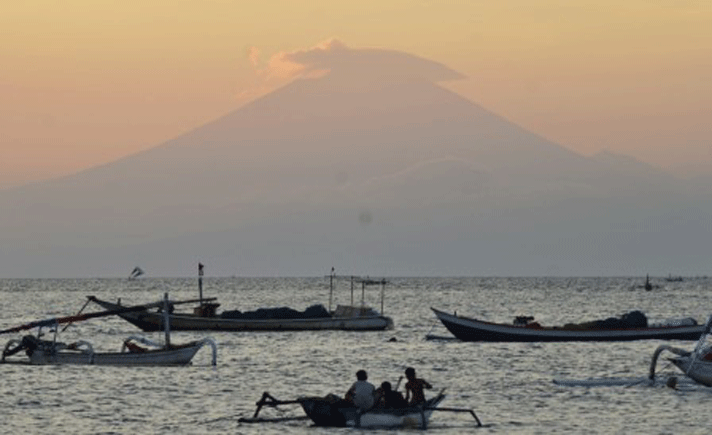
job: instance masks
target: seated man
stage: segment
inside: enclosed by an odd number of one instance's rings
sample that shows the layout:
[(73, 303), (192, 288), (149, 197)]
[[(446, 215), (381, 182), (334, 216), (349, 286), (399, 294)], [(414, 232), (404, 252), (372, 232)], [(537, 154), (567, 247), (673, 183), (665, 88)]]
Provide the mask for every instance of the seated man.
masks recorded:
[(393, 391), (390, 383), (386, 381), (382, 383), (376, 394), (377, 398), (376, 406), (380, 408), (390, 409), (395, 408), (399, 408), (407, 406), (407, 403), (403, 396), (400, 392)]
[(363, 411), (373, 407), (375, 400), (375, 387), (367, 381), (367, 374), (365, 370), (360, 370), (356, 372), (357, 380), (348, 391), (345, 396), (345, 400), (356, 406)]

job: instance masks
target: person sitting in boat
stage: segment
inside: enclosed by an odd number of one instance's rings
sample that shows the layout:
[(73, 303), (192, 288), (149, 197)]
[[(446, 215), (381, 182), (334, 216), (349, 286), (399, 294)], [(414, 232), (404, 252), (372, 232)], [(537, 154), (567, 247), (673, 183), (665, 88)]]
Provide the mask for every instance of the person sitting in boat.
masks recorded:
[(407, 406), (407, 402), (401, 393), (393, 390), (390, 382), (384, 381), (376, 391), (376, 407), (386, 409), (401, 408)]
[(405, 375), (408, 380), (405, 387), (406, 389), (406, 397), (405, 399), (409, 405), (417, 405), (425, 402), (424, 389), (431, 389), (433, 385), (422, 379), (416, 377), (415, 369), (409, 366), (405, 371)]
[(348, 391), (345, 396), (345, 400), (356, 406), (363, 411), (372, 408), (375, 402), (375, 389), (374, 385), (367, 381), (368, 376), (365, 370), (358, 370), (356, 374), (357, 380)]

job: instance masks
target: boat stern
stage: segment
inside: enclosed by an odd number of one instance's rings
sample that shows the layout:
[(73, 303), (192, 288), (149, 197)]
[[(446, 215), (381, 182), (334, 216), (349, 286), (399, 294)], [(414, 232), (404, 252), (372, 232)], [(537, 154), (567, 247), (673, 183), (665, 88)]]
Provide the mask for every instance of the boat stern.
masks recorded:
[(337, 400), (333, 400), (328, 397), (324, 398), (316, 397), (310, 397), (297, 399), (299, 403), (308, 417), (313, 421), (316, 426), (329, 427), (346, 427), (346, 419), (337, 406)]

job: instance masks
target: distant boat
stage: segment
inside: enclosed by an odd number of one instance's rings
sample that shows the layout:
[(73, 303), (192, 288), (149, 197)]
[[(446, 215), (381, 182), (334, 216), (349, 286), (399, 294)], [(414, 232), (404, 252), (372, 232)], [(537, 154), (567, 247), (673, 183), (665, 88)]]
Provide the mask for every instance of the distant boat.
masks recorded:
[(658, 325), (648, 325), (647, 320), (641, 312), (632, 312), (619, 319), (613, 318), (600, 321), (566, 325), (555, 327), (544, 327), (529, 318), (517, 318), (514, 324), (493, 323), (462, 316), (450, 314), (431, 308), (443, 325), (457, 338), (463, 341), (498, 342), (553, 342), (576, 341), (625, 341), (654, 339), (661, 340), (698, 340), (706, 328), (692, 319), (674, 319)]
[(646, 291), (650, 291), (654, 289), (660, 288), (660, 286), (656, 284), (651, 283), (649, 276), (650, 275), (646, 275), (645, 283), (642, 285), (635, 286), (632, 288), (642, 288), (646, 290)]
[(138, 278), (140, 276), (144, 275), (145, 272), (138, 266), (134, 268), (130, 274), (129, 277), (130, 281), (132, 279)]
[(682, 276), (673, 276), (672, 274), (668, 274), (670, 275), (666, 278), (665, 277), (665, 281), (670, 282), (681, 282), (684, 280)]
[[(389, 282), (384, 279), (379, 280), (351, 277), (351, 305), (337, 305), (336, 310), (331, 310), (334, 288), (334, 281), (339, 277), (331, 270), (329, 290), (329, 309), (320, 304), (314, 305), (303, 311), (298, 311), (287, 307), (277, 308), (262, 308), (255, 311), (241, 312), (236, 310), (217, 313), (220, 304), (215, 302), (216, 298), (203, 298), (202, 291), (203, 264), (199, 263), (199, 300), (172, 301), (170, 306), (196, 302), (200, 304), (191, 312), (169, 312), (171, 330), (262, 331), (342, 330), (349, 331), (379, 331), (393, 328), (393, 320), (383, 314), (385, 285)], [(144, 310), (128, 310), (121, 312), (118, 316), (145, 331), (159, 331), (163, 329), (164, 317), (163, 312)], [(365, 290), (366, 286), (381, 286), (381, 312), (365, 305)], [(88, 296), (89, 300), (108, 310), (120, 310), (128, 308), (120, 304), (100, 299), (93, 296)], [(360, 284), (362, 289), (361, 305), (354, 303), (355, 284)]]
[[(171, 312), (169, 317), (172, 330), (256, 331), (289, 331), (322, 330), (371, 331), (393, 329), (393, 322), (391, 318), (381, 315), (372, 308), (355, 306), (338, 306), (334, 312), (329, 312), (322, 306), (313, 306), (302, 312), (295, 312), (287, 308), (262, 309), (249, 313), (258, 316), (278, 315), (286, 311), (289, 317), (237, 318), (229, 318), (230, 311), (224, 316), (216, 313), (215, 309), (219, 304), (211, 302), (216, 298), (204, 298), (201, 306), (195, 307), (194, 313), (185, 313)], [(123, 312), (117, 315), (145, 331), (159, 331), (163, 329), (164, 316), (161, 312), (141, 310)], [(108, 310), (119, 310), (130, 307), (88, 296), (89, 300)], [(316, 317), (309, 317), (312, 311), (324, 314)], [(189, 302), (187, 301), (170, 301), (172, 305)]]

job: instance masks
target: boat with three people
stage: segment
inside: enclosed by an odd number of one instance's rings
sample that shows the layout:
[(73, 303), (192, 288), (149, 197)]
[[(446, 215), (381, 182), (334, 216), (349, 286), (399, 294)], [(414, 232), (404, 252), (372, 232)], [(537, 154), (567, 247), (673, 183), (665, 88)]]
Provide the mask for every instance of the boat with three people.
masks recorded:
[(337, 406), (331, 398), (310, 397), (300, 398), (299, 403), (306, 414), (316, 426), (329, 427), (381, 428), (399, 428), (403, 427), (426, 428), (432, 414), (437, 407), (445, 398), (445, 394), (439, 394), (420, 405), (389, 409), (381, 408), (374, 408), (364, 411), (352, 405), (346, 406)]
[(347, 403), (337, 396), (331, 394), (324, 397), (302, 397), (291, 400), (279, 400), (266, 391), (257, 403), (257, 409), (252, 417), (238, 419), (242, 423), (252, 423), (279, 422), (291, 420), (301, 420), (301, 417), (260, 418), (259, 413), (263, 407), (277, 407), (283, 405), (299, 404), (308, 418), (315, 426), (324, 427), (347, 427), (377, 429), (413, 428), (427, 429), (432, 414), (436, 411), (460, 413), (469, 413), (475, 420), (478, 427), (483, 426), (473, 409), (444, 407), (439, 406), (446, 396), (443, 390), (435, 396), (420, 404), (391, 408), (375, 407), (366, 410), (362, 410), (352, 404)]
[(458, 315), (431, 308), (439, 320), (458, 339), (464, 341), (499, 342), (554, 342), (577, 341), (626, 341), (655, 339), (664, 340), (698, 340), (706, 328), (692, 318), (669, 319), (658, 323), (649, 323), (645, 314), (639, 311), (632, 311), (619, 317), (613, 317), (601, 320), (577, 323), (571, 323), (560, 326), (542, 326), (531, 316), (517, 316), (512, 324), (496, 323)]

